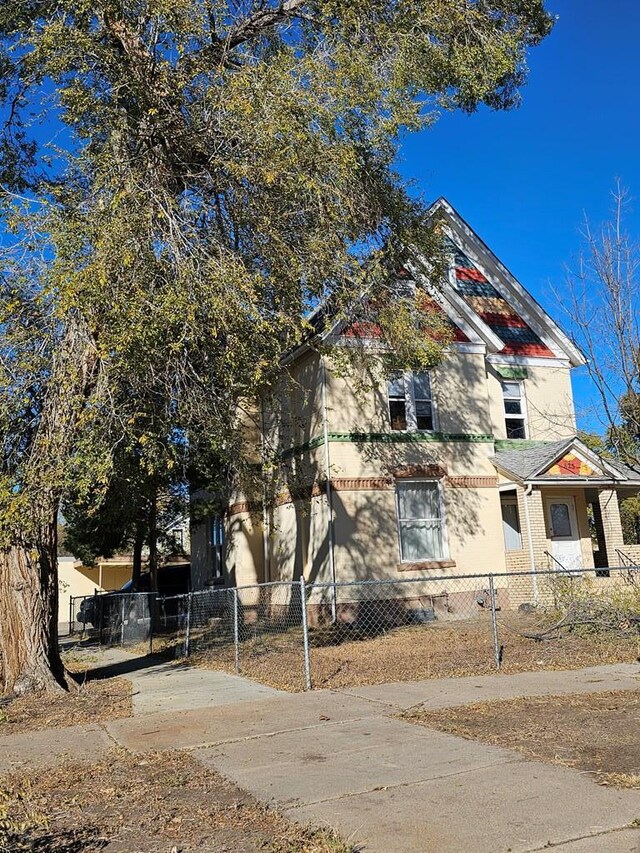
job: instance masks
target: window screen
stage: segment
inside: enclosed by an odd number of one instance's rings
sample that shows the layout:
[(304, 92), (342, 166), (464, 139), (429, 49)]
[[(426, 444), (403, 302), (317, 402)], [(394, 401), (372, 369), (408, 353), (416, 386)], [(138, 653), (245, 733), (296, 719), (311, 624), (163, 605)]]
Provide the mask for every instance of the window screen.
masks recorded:
[(443, 543), (441, 510), (438, 483), (431, 481), (418, 482), (411, 481), (397, 483), (397, 509), (400, 540), (401, 559), (405, 562), (428, 560), (438, 560), (443, 558)]

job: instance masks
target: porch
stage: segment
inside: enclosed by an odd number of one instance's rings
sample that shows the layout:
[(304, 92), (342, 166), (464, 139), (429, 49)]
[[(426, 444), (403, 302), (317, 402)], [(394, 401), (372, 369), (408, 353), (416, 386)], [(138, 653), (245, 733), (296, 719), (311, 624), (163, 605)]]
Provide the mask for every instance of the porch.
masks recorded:
[(605, 577), (607, 567), (640, 564), (640, 547), (636, 535), (626, 540), (620, 513), (620, 502), (626, 498), (637, 496), (640, 491), (640, 472), (596, 455), (577, 438), (500, 452), (495, 455), (493, 461), (500, 475), (499, 487), (505, 543), (505, 563), (508, 571), (528, 571), (532, 569), (555, 569), (561, 571), (594, 569), (596, 576)]

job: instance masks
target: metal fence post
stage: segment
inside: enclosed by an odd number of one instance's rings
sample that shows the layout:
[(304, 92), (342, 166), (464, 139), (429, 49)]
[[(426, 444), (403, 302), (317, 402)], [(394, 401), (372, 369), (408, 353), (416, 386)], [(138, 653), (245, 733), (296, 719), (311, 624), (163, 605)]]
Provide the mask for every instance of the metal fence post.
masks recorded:
[(149, 620), (149, 655), (153, 655), (153, 629), (155, 609), (155, 593), (151, 592), (147, 594), (148, 598)]
[(124, 596), (121, 596), (121, 646), (124, 647), (125, 633), (125, 600)]
[(189, 658), (190, 648), (191, 620), (192, 600), (192, 594), (191, 592), (187, 594), (187, 611), (186, 618), (185, 641), (185, 656)]
[(489, 575), (489, 584), (490, 602), (492, 626), (493, 642), (494, 656), (497, 669), (500, 669), (501, 663), (501, 654), (499, 640), (497, 620), (495, 591), (493, 575)]
[(69, 608), (69, 618), (68, 633), (70, 637), (74, 632), (73, 628), (74, 626), (74, 614), (73, 601), (73, 597), (74, 596), (70, 595)]
[(304, 577), (301, 575), (300, 582), (301, 610), (303, 635), (304, 657), (305, 679), (305, 689), (310, 690), (312, 686), (311, 681), (310, 655), (309, 650), (309, 641), (307, 615), (306, 600), (306, 587)]
[(234, 658), (235, 672), (239, 673), (240, 669), (239, 660), (239, 618), (238, 595), (237, 587), (232, 588), (233, 598), (233, 622), (234, 644)]

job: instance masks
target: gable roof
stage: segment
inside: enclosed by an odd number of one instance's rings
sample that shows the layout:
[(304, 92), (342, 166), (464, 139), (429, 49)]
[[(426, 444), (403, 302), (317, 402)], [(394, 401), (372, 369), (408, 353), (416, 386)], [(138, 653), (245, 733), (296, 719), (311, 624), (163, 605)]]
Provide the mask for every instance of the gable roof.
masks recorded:
[[(506, 363), (533, 358), (568, 362), (572, 367), (584, 364), (586, 359), (555, 322), (515, 278), (455, 210), (447, 200), (441, 197), (429, 207), (428, 215), (444, 221), (447, 242), (451, 251), (452, 263), (448, 280), (435, 282), (430, 280), (428, 263), (416, 251), (397, 275), (398, 279), (408, 279), (418, 282), (430, 296), (436, 309), (444, 313), (454, 332), (454, 345), (478, 345), (484, 347), (491, 360)], [(313, 338), (323, 341), (330, 337), (347, 341), (351, 338), (377, 339), (381, 333), (374, 322), (353, 323), (337, 318), (328, 301), (318, 305), (307, 319), (310, 327), (309, 338), (284, 358), (284, 364), (291, 361), (308, 348)]]
[(444, 197), (440, 197), (429, 209), (429, 215), (444, 220), (449, 241), (453, 249), (454, 261), (451, 285), (505, 344), (498, 356), (515, 356), (561, 358), (568, 360), (573, 367), (586, 363), (585, 357), (558, 325), (512, 274)]
[(640, 471), (613, 460), (607, 459), (594, 452), (575, 435), (555, 442), (539, 442), (496, 452), (491, 460), (497, 469), (507, 475), (523, 483), (534, 482), (565, 482), (573, 480), (581, 481), (633, 483), (640, 482)]

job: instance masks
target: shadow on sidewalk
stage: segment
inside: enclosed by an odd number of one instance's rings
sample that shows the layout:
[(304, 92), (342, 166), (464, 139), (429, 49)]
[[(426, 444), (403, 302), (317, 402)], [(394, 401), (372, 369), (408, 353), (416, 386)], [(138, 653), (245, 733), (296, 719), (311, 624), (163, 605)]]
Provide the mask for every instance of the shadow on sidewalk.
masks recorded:
[(147, 656), (133, 657), (128, 659), (93, 667), (89, 666), (82, 677), (87, 681), (98, 680), (121, 676), (166, 664), (173, 659), (166, 656), (156, 655), (145, 655)]
[[(171, 664), (177, 668), (185, 664), (175, 659), (171, 653), (158, 653), (134, 656), (118, 648), (99, 646), (93, 638), (87, 638), (83, 640), (71, 642), (63, 640), (60, 644), (62, 651), (73, 652), (77, 653), (82, 670), (74, 673), (76, 680), (87, 681), (101, 680), (137, 672), (164, 665)], [(107, 660), (99, 663), (95, 660), (96, 655), (106, 656)]]

